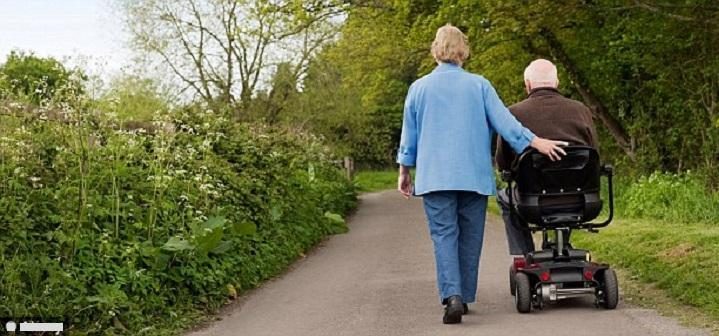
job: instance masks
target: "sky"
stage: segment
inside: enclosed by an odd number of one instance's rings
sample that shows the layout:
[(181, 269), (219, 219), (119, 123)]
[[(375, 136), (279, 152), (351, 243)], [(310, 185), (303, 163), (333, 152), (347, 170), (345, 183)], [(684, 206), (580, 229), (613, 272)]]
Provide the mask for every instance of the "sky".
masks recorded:
[(50, 56), (63, 60), (70, 65), (81, 65), (91, 72), (99, 74), (116, 72), (130, 63), (131, 53), (126, 46), (126, 35), (123, 30), (122, 19), (119, 13), (114, 13), (110, 0), (0, 0), (0, 63), (4, 62), (11, 50), (33, 51), (37, 56)]

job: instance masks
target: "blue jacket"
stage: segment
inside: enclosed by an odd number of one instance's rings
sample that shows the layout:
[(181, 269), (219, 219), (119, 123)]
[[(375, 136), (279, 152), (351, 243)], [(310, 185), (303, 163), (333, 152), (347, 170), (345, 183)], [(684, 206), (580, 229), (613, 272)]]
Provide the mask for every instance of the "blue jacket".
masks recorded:
[(472, 191), (486, 195), (493, 195), (496, 189), (491, 151), (492, 133), (496, 131), (516, 152), (522, 152), (530, 143), (534, 136), (532, 132), (525, 128), (515, 119), (502, 102), (490, 82), (481, 76), (470, 73), (455, 65), (448, 63), (442, 63), (431, 73), (415, 81), (410, 87), (405, 103), (401, 140), (397, 158), (398, 163), (405, 166), (416, 166), (414, 194), (421, 195), (435, 191), (455, 190), (460, 191)]

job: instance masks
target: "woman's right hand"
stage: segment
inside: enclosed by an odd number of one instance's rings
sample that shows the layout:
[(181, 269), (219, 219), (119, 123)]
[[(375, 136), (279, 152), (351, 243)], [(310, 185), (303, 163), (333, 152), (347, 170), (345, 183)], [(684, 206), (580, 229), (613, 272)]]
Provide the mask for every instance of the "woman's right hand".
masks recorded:
[(558, 141), (550, 140), (535, 136), (529, 145), (548, 157), (553, 161), (559, 161), (567, 153), (560, 147), (568, 146), (570, 143), (563, 141)]
[(398, 178), (398, 185), (397, 189), (407, 200), (411, 196), (413, 191), (411, 174), (408, 167), (400, 166), (400, 170)]

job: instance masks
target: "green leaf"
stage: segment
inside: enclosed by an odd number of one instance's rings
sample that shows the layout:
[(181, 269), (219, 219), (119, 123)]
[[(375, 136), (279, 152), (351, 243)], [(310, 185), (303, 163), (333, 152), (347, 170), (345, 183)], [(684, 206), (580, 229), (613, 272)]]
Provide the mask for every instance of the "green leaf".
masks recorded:
[(197, 225), (191, 225), (191, 229), (195, 236), (202, 236), (219, 228), (221, 229), (224, 225), (227, 220), (223, 217), (211, 217), (201, 224)]
[(196, 250), (199, 254), (205, 255), (219, 246), (223, 236), (223, 227), (226, 220), (222, 217), (212, 217), (199, 226), (199, 232), (196, 232), (194, 242)]
[(252, 235), (256, 234), (257, 228), (255, 224), (250, 222), (243, 222), (236, 224), (234, 227), (236, 233), (240, 235)]
[(198, 253), (205, 255), (219, 246), (223, 235), (222, 229), (215, 229), (204, 235), (195, 238), (195, 246)]
[(348, 232), (348, 227), (346, 225), (344, 220), (341, 215), (335, 213), (329, 212), (325, 212), (324, 217), (328, 219), (331, 225), (330, 230), (330, 234), (339, 234)]
[(223, 217), (211, 217), (201, 226), (205, 229), (209, 229), (212, 230), (223, 227), (226, 221), (227, 220)]
[(210, 253), (215, 254), (222, 254), (228, 251), (232, 248), (232, 243), (228, 241), (221, 241), (215, 248), (210, 251)]
[(333, 224), (345, 225), (345, 220), (343, 219), (341, 215), (334, 213), (327, 211), (329, 212), (325, 212), (324, 217), (328, 218)]
[(188, 250), (192, 250), (193, 247), (188, 241), (176, 236), (169, 239), (161, 248), (166, 251), (176, 252), (181, 251)]
[(275, 206), (272, 207), (270, 211), (271, 220), (274, 222), (276, 222), (280, 220), (282, 216), (282, 211), (280, 207), (275, 205)]
[(309, 182), (314, 182), (316, 177), (314, 164), (310, 163), (308, 167), (308, 170)]
[(160, 253), (153, 259), (147, 259), (146, 262), (152, 269), (157, 270), (163, 270), (167, 268), (172, 258), (172, 255), (168, 253)]

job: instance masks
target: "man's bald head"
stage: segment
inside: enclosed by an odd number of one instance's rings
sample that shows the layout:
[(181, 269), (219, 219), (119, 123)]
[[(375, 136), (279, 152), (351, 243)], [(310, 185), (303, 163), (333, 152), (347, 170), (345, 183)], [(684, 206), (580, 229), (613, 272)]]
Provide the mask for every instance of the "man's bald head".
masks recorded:
[(524, 75), (525, 85), (528, 93), (535, 88), (546, 87), (557, 88), (559, 83), (556, 65), (545, 59), (537, 59), (529, 64), (529, 65), (525, 70)]

